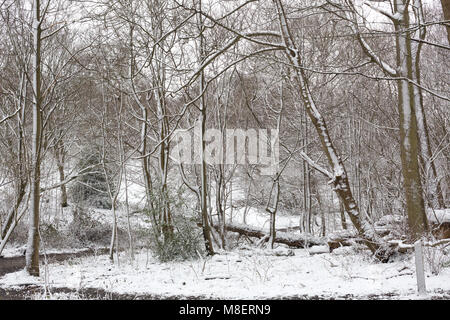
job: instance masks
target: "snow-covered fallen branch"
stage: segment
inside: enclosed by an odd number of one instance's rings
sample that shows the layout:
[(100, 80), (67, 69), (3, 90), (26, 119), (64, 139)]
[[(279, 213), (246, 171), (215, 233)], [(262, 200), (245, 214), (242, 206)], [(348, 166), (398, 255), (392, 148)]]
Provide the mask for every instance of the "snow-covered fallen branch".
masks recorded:
[[(311, 235), (305, 234), (296, 234), (281, 232), (277, 232), (276, 235), (275, 242), (285, 244), (292, 247), (301, 248), (309, 247), (317, 245), (326, 245), (327, 243), (324, 239), (315, 237)], [(250, 237), (263, 238), (269, 236), (269, 232), (267, 231), (243, 224), (230, 223), (225, 226), (226, 231), (235, 232)]]
[[(402, 242), (404, 241), (400, 240), (392, 240), (388, 242), (389, 244), (397, 247), (400, 251), (403, 250), (414, 249), (414, 244), (407, 244)], [(448, 244), (450, 243), (450, 239), (440, 239), (442, 240), (434, 241), (425, 241), (423, 242), (423, 246), (432, 247), (436, 247), (442, 245)]]

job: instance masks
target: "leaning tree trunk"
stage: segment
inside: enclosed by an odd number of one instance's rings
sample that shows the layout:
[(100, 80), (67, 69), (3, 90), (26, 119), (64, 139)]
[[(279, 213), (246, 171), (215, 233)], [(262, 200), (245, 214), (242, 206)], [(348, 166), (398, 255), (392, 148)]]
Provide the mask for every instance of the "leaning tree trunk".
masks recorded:
[[(26, 78), (24, 72), (21, 77), (20, 87), (21, 87), (19, 99), (20, 111), (17, 115), (18, 134), (17, 132), (18, 139), (17, 148), (17, 167), (16, 180), (17, 182), (15, 200), (15, 204), (11, 207), (6, 219), (1, 229), (0, 240), (1, 238), (0, 255), (9, 238), (8, 234), (10, 235), (19, 221), (18, 210), (26, 194), (26, 190), (29, 180), (26, 170), (25, 157), (25, 145), (24, 130), (23, 126), (25, 122), (25, 107), (27, 99), (26, 84)], [(12, 153), (12, 150), (8, 151)]]
[(8, 232), (13, 222), (17, 217), (19, 207), (21, 204), (26, 192), (26, 189), (27, 181), (20, 178), (20, 181), (17, 189), (16, 198), (15, 204), (11, 207), (5, 222), (4, 223), (1, 230), (0, 240), (3, 240)]
[(367, 246), (378, 258), (384, 260), (387, 253), (383, 247), (382, 249), (380, 240), (375, 233), (372, 226), (360, 212), (357, 204), (352, 194), (345, 167), (333, 144), (325, 121), (315, 104), (315, 102), (310, 92), (309, 83), (303, 68), (301, 54), (294, 42), (287, 21), (283, 6), (280, 0), (274, 0), (277, 10), (279, 21), (280, 29), (286, 49), (285, 53), (290, 62), (294, 67), (294, 78), (305, 108), (309, 117), (315, 128), (321, 142), (323, 150), (327, 158), (332, 171), (332, 184), (336, 193), (341, 201), (347, 214)]
[(33, 276), (39, 276), (39, 231), (40, 187), (40, 170), (41, 154), (40, 154), (42, 131), (42, 118), (41, 104), (42, 100), (41, 91), (41, 29), (40, 0), (35, 0), (33, 4), (34, 15), (33, 26), (33, 45), (34, 49), (33, 66), (34, 70), (33, 77), (33, 124), (32, 147), (31, 185), (31, 197), (28, 239), (26, 254), (26, 271)]

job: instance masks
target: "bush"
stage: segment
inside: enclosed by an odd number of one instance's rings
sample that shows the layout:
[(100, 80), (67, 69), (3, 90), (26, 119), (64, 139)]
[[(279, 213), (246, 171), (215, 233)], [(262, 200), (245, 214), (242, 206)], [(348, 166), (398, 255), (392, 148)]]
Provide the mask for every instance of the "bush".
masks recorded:
[[(167, 194), (157, 193), (152, 195), (153, 209), (146, 212), (152, 227), (150, 231), (149, 246), (155, 257), (162, 262), (173, 261), (180, 261), (198, 258), (204, 254), (204, 247), (202, 231), (198, 226), (196, 217), (191, 215), (187, 217), (186, 212), (192, 211), (182, 199), (186, 199), (183, 194), (184, 190), (181, 188), (171, 194)], [(163, 210), (163, 206), (169, 202), (172, 216), (172, 224), (173, 234), (164, 236), (161, 230), (163, 226), (155, 227), (155, 220), (160, 221), (160, 215)], [(157, 183), (154, 190), (159, 190)]]
[[(108, 194), (108, 189), (107, 180), (101, 164), (101, 151), (94, 147), (95, 148), (90, 148), (83, 151), (81, 159), (76, 166), (79, 171), (90, 167), (90, 173), (82, 175), (78, 178), (77, 182), (73, 184), (69, 191), (69, 193), (74, 203), (91, 207), (105, 209), (111, 209), (111, 200)], [(112, 173), (110, 169), (108, 173)]]
[(172, 237), (163, 237), (160, 232), (152, 229), (150, 248), (155, 256), (162, 262), (173, 261), (180, 261), (194, 259), (198, 258), (204, 254), (204, 249), (203, 238), (201, 230), (197, 227), (195, 219), (182, 217), (178, 217), (174, 219), (174, 232)]
[(71, 242), (77, 242), (82, 245), (89, 245), (94, 243), (106, 246), (109, 244), (109, 240), (111, 236), (111, 227), (108, 226), (92, 219), (85, 211), (78, 207), (79, 208), (74, 208), (74, 217), (68, 228), (68, 239), (71, 239)]
[(429, 269), (432, 274), (437, 275), (441, 272), (443, 268), (446, 268), (450, 267), (450, 248), (445, 246), (441, 247), (425, 247), (424, 250), (425, 263), (426, 263)]

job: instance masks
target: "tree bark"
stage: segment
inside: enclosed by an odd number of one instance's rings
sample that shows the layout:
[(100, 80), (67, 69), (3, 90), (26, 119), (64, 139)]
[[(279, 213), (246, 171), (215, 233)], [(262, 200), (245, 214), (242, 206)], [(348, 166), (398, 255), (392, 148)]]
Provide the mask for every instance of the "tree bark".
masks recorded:
[[(444, 18), (447, 21), (450, 21), (450, 0), (441, 0), (441, 2)], [(447, 23), (446, 27), (447, 31), (448, 44), (450, 45), (450, 22), (447, 22)]]
[(65, 152), (63, 143), (61, 139), (63, 138), (60, 138), (56, 144), (55, 149), (55, 154), (60, 181), (61, 184), (60, 189), (61, 193), (60, 204), (62, 208), (64, 208), (68, 206), (68, 201), (66, 184), (64, 183), (65, 179), (64, 167), (65, 159)]
[[(413, 84), (406, 80), (402, 79), (397, 81), (398, 89), (398, 108), (400, 116), (400, 142), (402, 169), (403, 180), (408, 220), (411, 236), (414, 239), (421, 236), (424, 232), (428, 230), (428, 224), (425, 212), (423, 196), (423, 192), (418, 160), (419, 154), (418, 132), (417, 127), (416, 110)], [(394, 3), (394, 10), (402, 17), (396, 22), (394, 22), (396, 33), (396, 47), (397, 61), (399, 76), (408, 79), (413, 79), (413, 65), (411, 39), (409, 28), (409, 15), (408, 8), (405, 4), (405, 0), (396, 0)]]
[[(214, 255), (214, 251), (212, 243), (210, 226), (209, 223), (207, 205), (207, 166), (205, 156), (205, 148), (206, 144), (205, 140), (206, 124), (206, 107), (204, 91), (205, 83), (205, 76), (203, 68), (200, 77), (200, 83), (199, 90), (202, 95), (200, 99), (201, 121), (201, 133), (200, 137), (201, 149), (201, 211), (203, 234), (207, 255)], [(204, 26), (201, 14), (199, 14), (200, 42), (200, 61), (202, 64), (206, 55), (204, 45), (204, 39), (203, 30)], [(201, 0), (199, 2), (199, 11), (201, 12), (201, 7), (202, 3)]]
[[(423, 165), (423, 177), (426, 199), (430, 206), (437, 209), (445, 207), (443, 194), (432, 153), (423, 101), (422, 89), (420, 87), (421, 83), (420, 60), (423, 43), (412, 44), (412, 56), (414, 60), (412, 76), (413, 74), (413, 80), (420, 86), (414, 86), (414, 99), (415, 111), (417, 122), (417, 127), (420, 146), (420, 159)], [(419, 26), (424, 23), (424, 18), (422, 4), (420, 0), (415, 0), (414, 3), (416, 16)], [(420, 39), (424, 40), (426, 36), (426, 30), (424, 26), (418, 30)]]
[(26, 271), (33, 276), (39, 276), (39, 227), (40, 205), (40, 173), (41, 151), (42, 129), (42, 114), (41, 105), (42, 101), (41, 84), (41, 28), (40, 5), (40, 0), (34, 0), (33, 5), (34, 16), (33, 23), (33, 47), (34, 49), (33, 64), (34, 71), (33, 76), (33, 123), (32, 146), (31, 186), (31, 199), (28, 238), (26, 254)]

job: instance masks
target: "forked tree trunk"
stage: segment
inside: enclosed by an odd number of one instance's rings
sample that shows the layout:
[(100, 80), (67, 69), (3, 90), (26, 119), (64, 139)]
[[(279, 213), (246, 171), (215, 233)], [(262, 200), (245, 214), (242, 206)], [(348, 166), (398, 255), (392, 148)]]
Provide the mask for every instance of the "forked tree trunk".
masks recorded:
[[(398, 85), (398, 106), (400, 117), (400, 142), (401, 156), (403, 180), (408, 220), (411, 236), (414, 239), (421, 236), (428, 229), (427, 216), (426, 218), (423, 196), (423, 192), (418, 160), (419, 154), (419, 147), (414, 90), (413, 84), (406, 80), (401, 79), (397, 81)], [(394, 23), (396, 34), (396, 44), (397, 64), (399, 67), (399, 76), (408, 79), (413, 79), (413, 64), (411, 40), (411, 35), (409, 29), (409, 17), (408, 8), (405, 4), (406, 0), (396, 0), (394, 3), (394, 10), (398, 13), (400, 18)]]
[[(423, 101), (423, 96), (421, 86), (420, 59), (421, 55), (421, 51), (423, 43), (412, 43), (412, 56), (414, 60), (413, 66), (412, 79), (420, 86), (413, 86), (415, 111), (417, 122), (417, 127), (420, 146), (420, 152), (423, 171), (424, 190), (425, 192), (426, 200), (431, 207), (437, 209), (445, 207), (444, 199), (440, 182), (432, 153)], [(422, 4), (420, 0), (414, 0), (416, 19), (420, 24), (424, 24), (424, 18)], [(420, 40), (425, 40), (426, 34), (426, 30), (424, 26), (418, 30)]]

